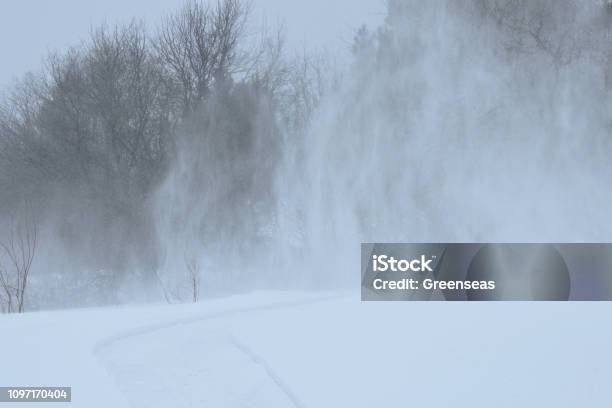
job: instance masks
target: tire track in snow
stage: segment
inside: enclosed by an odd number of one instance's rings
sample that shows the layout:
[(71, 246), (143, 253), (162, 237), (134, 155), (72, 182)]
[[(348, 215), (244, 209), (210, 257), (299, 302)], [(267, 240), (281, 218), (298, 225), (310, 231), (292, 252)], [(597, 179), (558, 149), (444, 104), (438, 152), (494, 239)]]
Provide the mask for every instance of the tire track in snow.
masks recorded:
[(254, 363), (262, 367), (265, 372), (282, 392), (289, 398), (296, 408), (305, 408), (304, 404), (295, 394), (288, 385), (284, 382), (280, 376), (278, 376), (267, 362), (246, 345), (240, 342), (233, 336), (231, 339), (232, 344), (243, 353), (249, 357)]
[[(100, 357), (103, 350), (117, 342), (139, 336), (149, 334), (154, 332), (184, 325), (194, 324), (223, 317), (263, 311), (270, 311), (328, 301), (341, 299), (352, 296), (352, 294), (346, 294), (340, 295), (336, 294), (315, 297), (293, 301), (284, 301), (252, 307), (236, 307), (221, 311), (207, 313), (182, 319), (168, 321), (157, 324), (141, 326), (136, 328), (118, 333), (99, 341), (94, 345), (93, 352), (101, 366), (107, 368)], [(267, 362), (251, 349), (231, 334), (228, 338), (228, 342), (255, 364), (261, 367), (268, 377), (293, 404), (297, 408), (305, 408), (304, 404)]]
[(105, 338), (95, 343), (93, 351), (96, 355), (104, 348), (115, 342), (131, 337), (142, 335), (159, 330), (167, 329), (177, 326), (190, 324), (222, 317), (262, 311), (273, 310), (295, 307), (321, 302), (330, 301), (349, 297), (352, 295), (329, 295), (318, 297), (293, 301), (287, 301), (268, 304), (252, 307), (236, 307), (221, 311), (215, 312), (211, 312), (183, 319), (173, 319), (169, 321), (157, 324), (140, 326), (133, 329), (122, 331), (114, 335)]

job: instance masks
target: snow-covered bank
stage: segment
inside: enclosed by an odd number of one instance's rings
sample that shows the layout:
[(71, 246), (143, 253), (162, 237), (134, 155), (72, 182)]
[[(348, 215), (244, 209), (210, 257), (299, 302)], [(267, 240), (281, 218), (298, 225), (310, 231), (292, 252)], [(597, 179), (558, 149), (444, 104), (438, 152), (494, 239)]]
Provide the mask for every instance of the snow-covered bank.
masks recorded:
[[(251, 294), (231, 297), (194, 304), (178, 305), (155, 305), (109, 308), (103, 308), (5, 315), (0, 315), (0, 385), (5, 386), (52, 386), (62, 384), (72, 387), (72, 403), (55, 403), (54, 406), (86, 407), (91, 408), (130, 407), (114, 379), (100, 362), (97, 355), (104, 347), (128, 337), (148, 333), (157, 329), (176, 327), (198, 321), (261, 309), (277, 308), (325, 299), (335, 295), (299, 293), (257, 292)], [(140, 354), (141, 346), (132, 353)], [(20, 408), (24, 403), (17, 403)], [(174, 347), (170, 342), (168, 348)]]
[(553, 406), (557, 407), (604, 406), (612, 401), (606, 389), (612, 365), (610, 317), (612, 305), (605, 303), (402, 303), (362, 303), (357, 296), (283, 293), (257, 293), (190, 305), (134, 307), (0, 316), (2, 366), (12, 370), (0, 369), (0, 385), (65, 385), (73, 387), (73, 407), (305, 407), (472, 406), (490, 407)]

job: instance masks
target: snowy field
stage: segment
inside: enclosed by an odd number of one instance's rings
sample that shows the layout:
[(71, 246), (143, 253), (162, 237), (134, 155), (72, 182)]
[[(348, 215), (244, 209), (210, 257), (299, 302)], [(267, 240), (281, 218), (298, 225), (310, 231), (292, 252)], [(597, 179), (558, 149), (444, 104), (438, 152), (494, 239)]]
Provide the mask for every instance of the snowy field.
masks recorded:
[(282, 292), (259, 292), (191, 305), (161, 305), (33, 313), (0, 316), (0, 384), (8, 386), (72, 386), (72, 403), (57, 403), (52, 406), (89, 407), (268, 407), (447, 407), (608, 406), (612, 401), (608, 388), (612, 364), (611, 304), (605, 303), (437, 303), (397, 302), (363, 303), (353, 294), (313, 294)]

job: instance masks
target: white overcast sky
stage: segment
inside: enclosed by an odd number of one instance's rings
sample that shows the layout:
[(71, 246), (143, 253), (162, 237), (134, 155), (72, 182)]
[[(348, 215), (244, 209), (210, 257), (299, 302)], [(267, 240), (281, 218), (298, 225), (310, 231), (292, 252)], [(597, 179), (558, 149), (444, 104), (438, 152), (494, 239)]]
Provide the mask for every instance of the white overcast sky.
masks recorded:
[[(144, 20), (149, 27), (154, 26), (165, 13), (180, 7), (182, 0), (1, 0), (0, 5), (0, 90), (25, 73), (39, 69), (43, 57), (50, 51), (62, 50), (86, 37), (92, 27), (104, 23), (124, 22), (136, 17)], [(252, 0), (253, 8), (251, 20), (253, 24), (264, 24), (271, 26), (282, 23), (286, 31), (288, 47), (297, 51), (306, 50), (325, 50), (342, 53), (346, 52), (355, 29), (362, 24), (375, 27), (382, 23), (384, 16), (384, 0)]]

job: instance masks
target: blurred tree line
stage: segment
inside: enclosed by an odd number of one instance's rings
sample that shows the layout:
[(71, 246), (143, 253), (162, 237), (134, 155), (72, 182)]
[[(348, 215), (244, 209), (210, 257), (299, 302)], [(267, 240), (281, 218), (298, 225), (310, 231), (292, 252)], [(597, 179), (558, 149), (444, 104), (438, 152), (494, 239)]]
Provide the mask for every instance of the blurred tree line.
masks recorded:
[(120, 270), (133, 261), (152, 269), (158, 261), (159, 245), (152, 200), (172, 169), (177, 169), (173, 181), (192, 194), (186, 206), (192, 211), (205, 211), (207, 221), (197, 226), (200, 233), (209, 236), (260, 228), (256, 224), (270, 208), (276, 167), (279, 162), (283, 139), (303, 132), (318, 95), (315, 72), (320, 68), (310, 57), (287, 58), (282, 31), (260, 33), (258, 38), (246, 33), (249, 5), (239, 0), (221, 0), (215, 3), (189, 1), (150, 32), (140, 22), (94, 29), (87, 40), (65, 52), (49, 55), (40, 74), (28, 74), (5, 95), (0, 105), (0, 217), (9, 214), (27, 200), (47, 223), (54, 237), (90, 268)]

